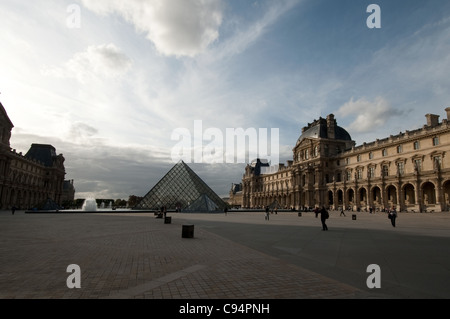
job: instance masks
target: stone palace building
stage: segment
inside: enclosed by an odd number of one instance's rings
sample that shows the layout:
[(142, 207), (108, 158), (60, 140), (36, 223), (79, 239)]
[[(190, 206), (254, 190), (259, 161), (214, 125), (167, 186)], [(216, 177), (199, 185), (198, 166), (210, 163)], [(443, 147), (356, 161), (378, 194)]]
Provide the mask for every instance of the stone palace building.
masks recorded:
[(343, 208), (356, 210), (383, 209), (395, 206), (398, 211), (450, 211), (450, 108), (446, 108), (447, 118), (440, 122), (437, 114), (426, 114), (426, 124), (421, 128), (403, 132), (397, 135), (356, 146), (348, 132), (337, 124), (333, 114), (315, 121), (304, 128), (293, 150), (293, 160), (279, 166), (277, 173), (265, 174), (260, 173), (263, 162), (259, 160), (247, 165), (242, 181), (241, 188), (237, 192), (235, 185), (230, 192), (230, 201), (245, 208), (261, 208), (269, 205), (298, 210), (322, 205), (331, 209)]
[(9, 118), (3, 105), (0, 102), (0, 209), (9, 209), (14, 206), (23, 209), (28, 209), (37, 207), (50, 199), (54, 203), (62, 205), (65, 200), (73, 200), (75, 191), (73, 187), (73, 181), (64, 181), (65, 174), (64, 159), (62, 154), (57, 155), (54, 146), (43, 144), (32, 144), (30, 149), (25, 155), (18, 153), (10, 147), (10, 143), (11, 133), (14, 126)]

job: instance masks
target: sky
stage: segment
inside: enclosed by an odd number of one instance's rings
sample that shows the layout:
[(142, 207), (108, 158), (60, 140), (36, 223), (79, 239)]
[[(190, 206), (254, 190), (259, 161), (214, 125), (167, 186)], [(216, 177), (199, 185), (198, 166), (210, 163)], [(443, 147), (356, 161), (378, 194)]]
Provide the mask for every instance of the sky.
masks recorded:
[[(450, 2), (439, 0), (421, 1), (411, 0), (170, 0), (47, 0), (43, 1), (1, 0), (0, 39), (0, 100), (14, 125), (10, 147), (25, 154), (33, 143), (51, 144), (65, 157), (66, 179), (73, 179), (77, 198), (87, 197), (127, 199), (129, 195), (144, 196), (176, 163), (181, 152), (194, 162), (188, 164), (218, 195), (227, 195), (232, 185), (241, 181), (245, 166), (251, 159), (239, 160), (236, 149), (234, 162), (208, 160), (207, 155), (199, 162), (191, 155), (199, 149), (204, 152), (213, 144), (216, 154), (222, 154), (227, 129), (279, 131), (278, 150), (280, 164), (292, 159), (292, 150), (304, 126), (316, 119), (334, 114), (338, 124), (347, 130), (357, 145), (422, 127), (426, 123), (425, 114), (432, 113), (446, 119), (445, 107), (450, 107)], [(378, 4), (378, 10), (367, 10), (370, 4)], [(208, 135), (208, 129), (224, 134)], [(258, 134), (258, 142), (266, 136)]]

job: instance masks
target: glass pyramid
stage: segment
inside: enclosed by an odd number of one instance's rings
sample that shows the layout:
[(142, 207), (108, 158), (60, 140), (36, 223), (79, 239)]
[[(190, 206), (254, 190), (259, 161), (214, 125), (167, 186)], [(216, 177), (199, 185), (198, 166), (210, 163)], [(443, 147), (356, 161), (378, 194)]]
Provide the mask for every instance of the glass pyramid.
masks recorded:
[[(147, 193), (134, 209), (140, 209), (159, 210), (162, 206), (166, 206), (167, 210), (173, 210), (178, 209), (190, 211), (212, 211), (223, 210), (227, 204), (183, 161), (180, 161)], [(201, 199), (206, 197), (206, 201)]]
[(213, 211), (217, 211), (219, 210), (219, 206), (205, 194), (203, 194), (191, 204), (186, 209), (187, 212), (198, 212)]

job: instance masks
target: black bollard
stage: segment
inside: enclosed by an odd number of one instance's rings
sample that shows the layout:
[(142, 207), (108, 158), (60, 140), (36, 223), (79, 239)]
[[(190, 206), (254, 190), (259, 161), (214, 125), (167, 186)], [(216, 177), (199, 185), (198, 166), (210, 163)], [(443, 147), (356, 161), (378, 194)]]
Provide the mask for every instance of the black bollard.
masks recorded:
[(183, 225), (182, 228), (182, 238), (193, 238), (194, 236), (194, 225)]

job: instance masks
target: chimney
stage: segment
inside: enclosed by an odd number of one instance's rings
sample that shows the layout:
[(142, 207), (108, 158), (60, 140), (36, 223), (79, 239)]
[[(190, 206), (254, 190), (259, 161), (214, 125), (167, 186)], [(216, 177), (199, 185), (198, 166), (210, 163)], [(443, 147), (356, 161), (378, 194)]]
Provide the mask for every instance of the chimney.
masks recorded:
[(327, 134), (329, 139), (335, 139), (335, 131), (336, 121), (333, 114), (329, 114), (327, 117)]
[(450, 121), (450, 107), (448, 107), (444, 110), (447, 112), (447, 120)]
[(431, 114), (426, 114), (427, 122), (427, 126), (432, 127), (434, 127), (438, 125), (439, 123), (439, 115)]

